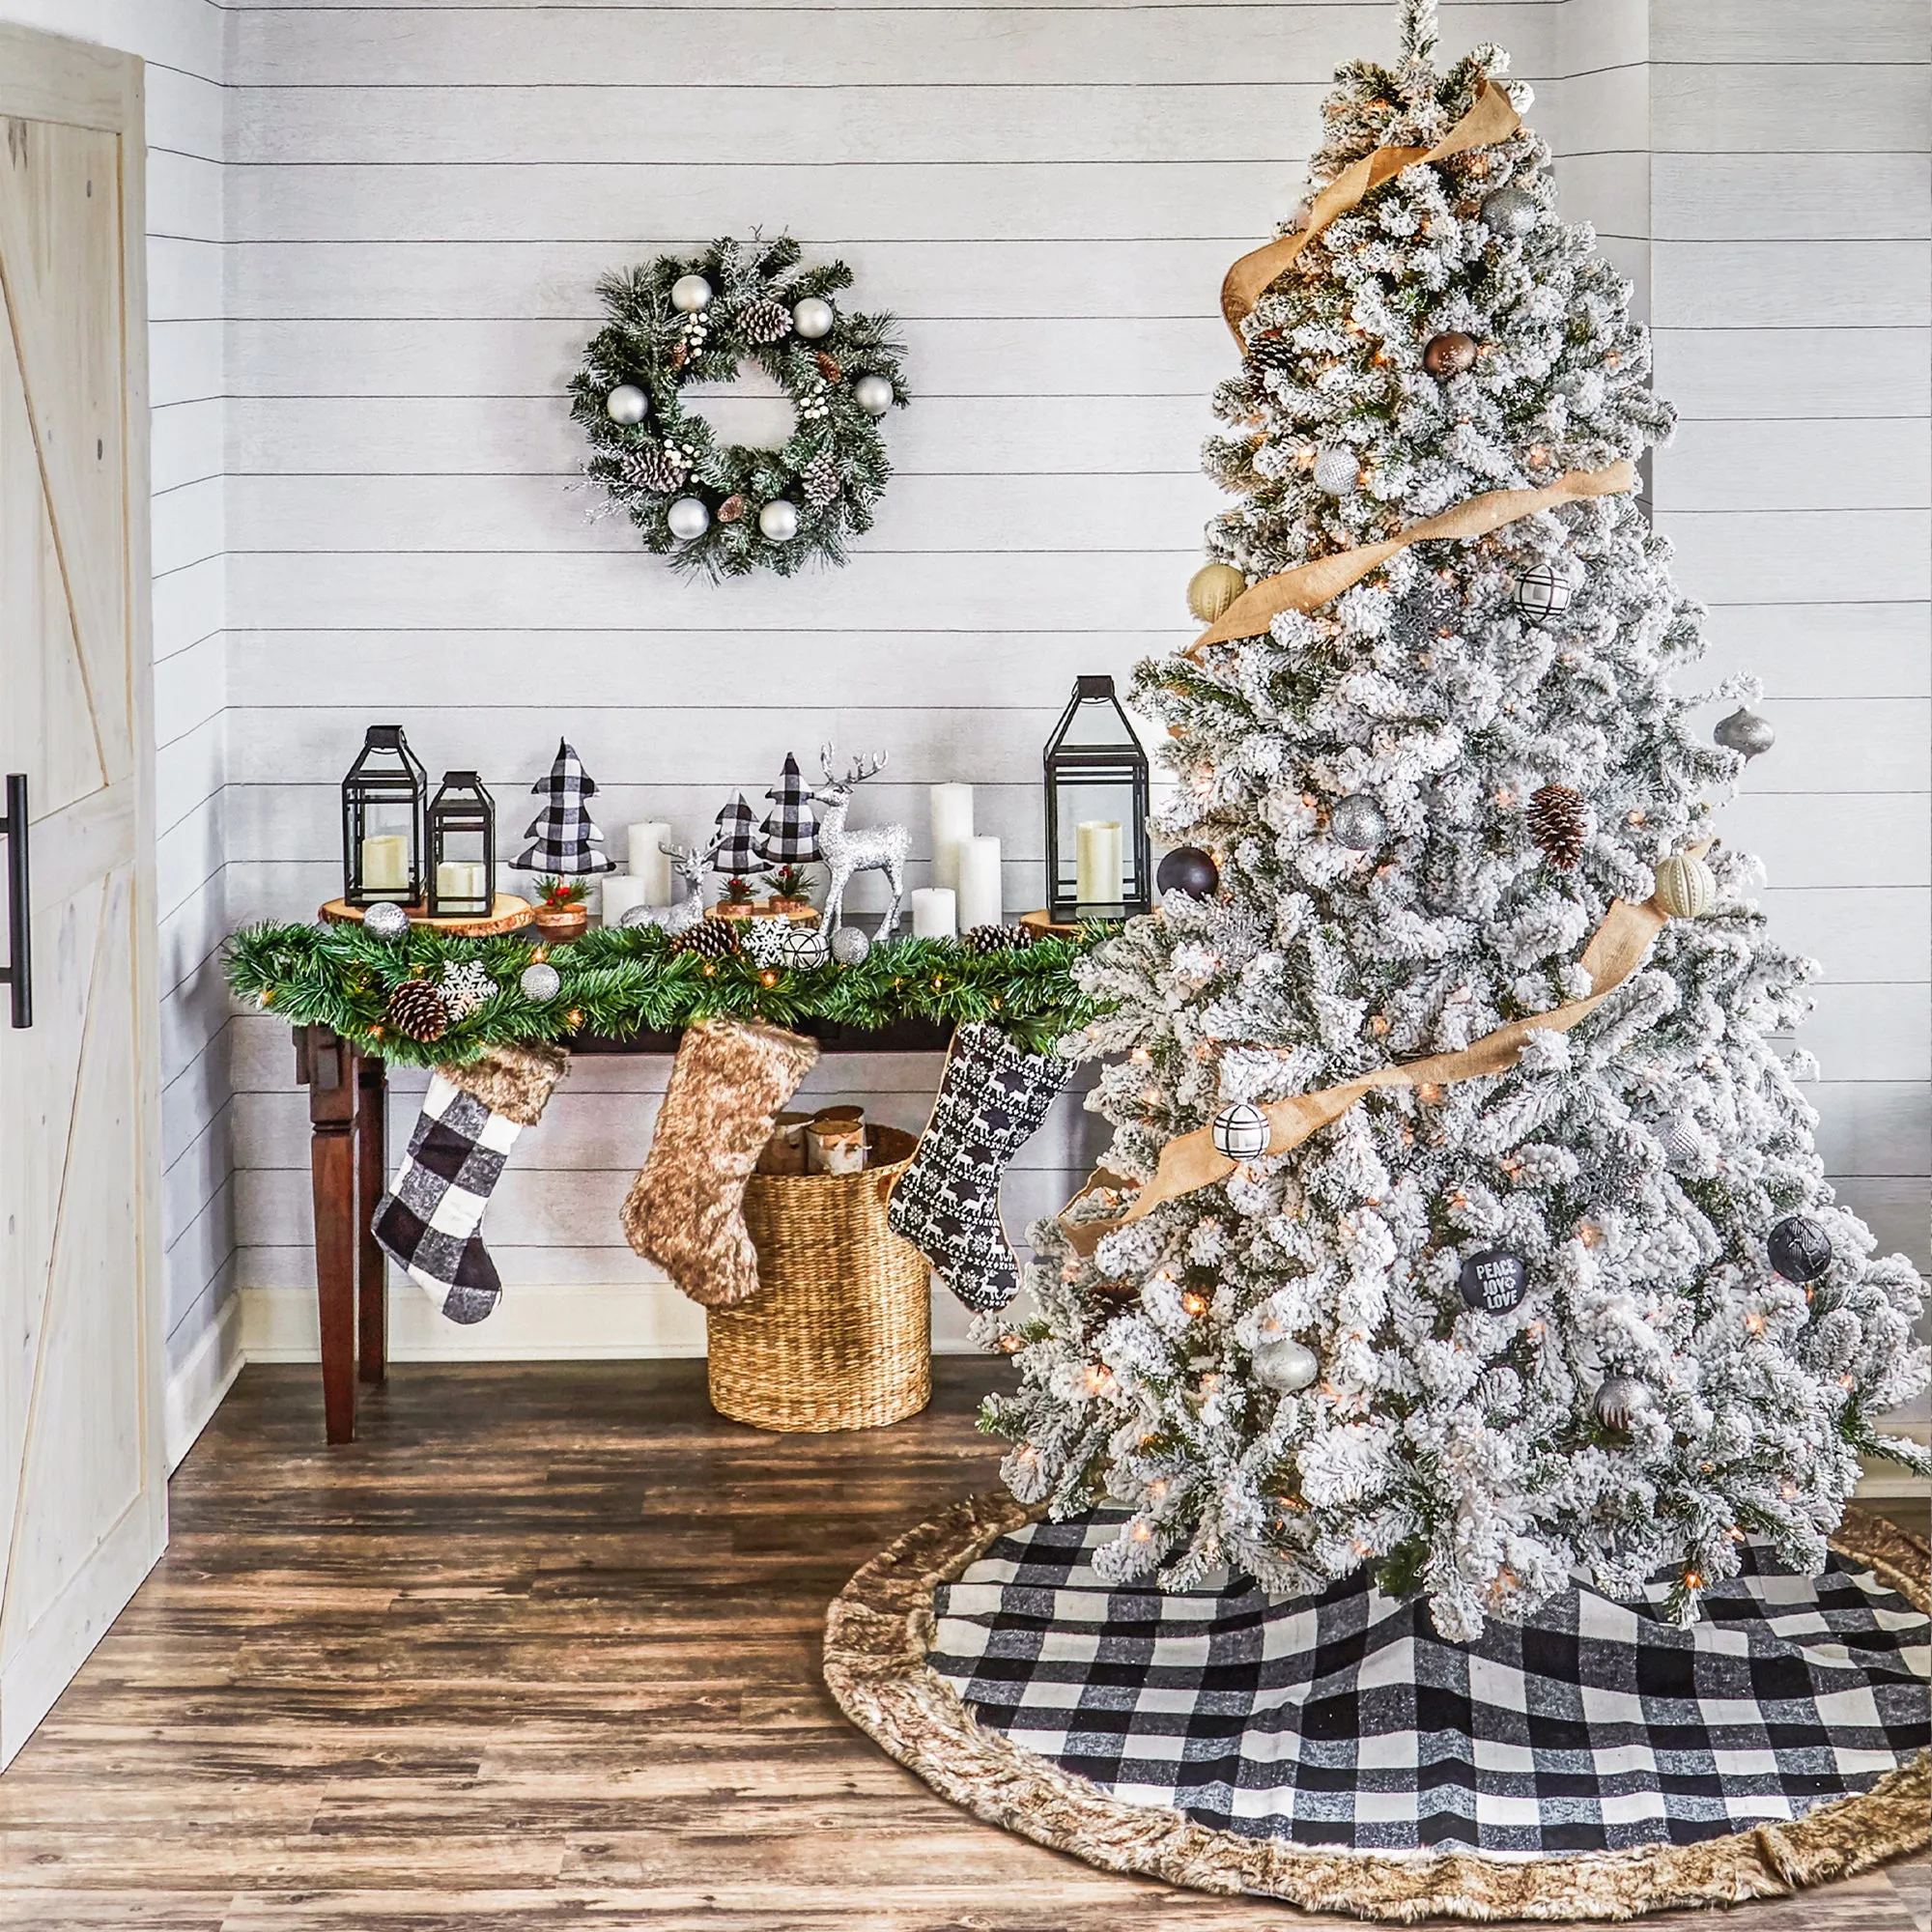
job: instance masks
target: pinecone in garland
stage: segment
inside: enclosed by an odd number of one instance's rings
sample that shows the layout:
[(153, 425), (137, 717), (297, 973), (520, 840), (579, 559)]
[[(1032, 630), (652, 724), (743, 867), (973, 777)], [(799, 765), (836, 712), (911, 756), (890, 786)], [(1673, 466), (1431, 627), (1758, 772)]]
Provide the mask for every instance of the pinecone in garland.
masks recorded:
[(836, 462), (829, 451), (822, 451), (808, 464), (802, 473), (804, 497), (808, 504), (815, 508), (823, 508), (836, 499), (841, 488)]
[(1037, 936), (1034, 929), (1023, 924), (1005, 925), (988, 923), (973, 927), (962, 936), (963, 943), (970, 953), (982, 954), (1023, 949), (1033, 944)]
[(1299, 363), (1302, 353), (1277, 328), (1263, 329), (1248, 337), (1245, 350), (1249, 358), (1259, 368), (1292, 369)]
[(443, 1037), (451, 1021), (448, 1009), (439, 990), (425, 980), (412, 980), (403, 982), (394, 989), (386, 1003), (384, 1018), (389, 1026), (409, 1038), (425, 1043), (432, 1042)]
[(1531, 796), (1527, 817), (1530, 834), (1554, 866), (1565, 869), (1574, 867), (1580, 857), (1589, 829), (1588, 813), (1581, 795), (1569, 785), (1550, 783), (1539, 787)]
[(675, 489), (683, 480), (684, 469), (663, 446), (653, 444), (643, 449), (627, 452), (621, 460), (622, 479), (632, 488), (663, 493)]
[(740, 331), (745, 341), (754, 346), (768, 345), (781, 339), (791, 329), (791, 320), (788, 312), (779, 301), (766, 298), (753, 301), (742, 312), (740, 318)]
[(738, 951), (738, 938), (731, 922), (706, 918), (674, 939), (671, 951), (715, 959), (728, 956)]

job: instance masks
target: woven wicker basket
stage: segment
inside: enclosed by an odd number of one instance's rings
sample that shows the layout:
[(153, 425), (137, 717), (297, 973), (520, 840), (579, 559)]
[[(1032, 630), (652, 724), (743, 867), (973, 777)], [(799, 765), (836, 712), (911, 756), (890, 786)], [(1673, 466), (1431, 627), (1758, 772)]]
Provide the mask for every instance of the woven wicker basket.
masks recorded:
[(758, 1256), (759, 1292), (744, 1305), (707, 1311), (709, 1395), (717, 1412), (761, 1428), (793, 1432), (828, 1432), (884, 1426), (920, 1411), (930, 1398), (930, 1276), (924, 1257), (887, 1228), (886, 1206), (892, 1188), (912, 1159), (917, 1139), (895, 1128), (867, 1129), (868, 1168), (855, 1176), (753, 1174), (747, 1183), (743, 1212)]

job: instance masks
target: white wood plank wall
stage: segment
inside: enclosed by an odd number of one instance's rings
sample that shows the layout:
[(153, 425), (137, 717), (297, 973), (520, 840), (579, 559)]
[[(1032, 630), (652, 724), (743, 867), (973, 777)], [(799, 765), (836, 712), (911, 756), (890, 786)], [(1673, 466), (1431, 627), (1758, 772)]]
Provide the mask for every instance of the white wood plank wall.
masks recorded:
[(186, 1449), (239, 1362), (240, 1316), (233, 1286), (234, 1233), (226, 994), (215, 954), (229, 924), (224, 894), (225, 706), (222, 313), (223, 11), (210, 0), (0, 0), (0, 19), (140, 54), (146, 63), (148, 268), (152, 405), (154, 630), (162, 1023), (165, 1274), (169, 1329), (168, 1438), (171, 1460)]

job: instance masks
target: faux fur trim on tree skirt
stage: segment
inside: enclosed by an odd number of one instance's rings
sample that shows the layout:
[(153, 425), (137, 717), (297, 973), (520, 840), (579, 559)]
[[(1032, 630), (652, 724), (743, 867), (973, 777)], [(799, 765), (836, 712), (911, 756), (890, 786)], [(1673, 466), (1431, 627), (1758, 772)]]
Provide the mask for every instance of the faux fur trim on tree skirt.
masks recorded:
[[(1932, 1757), (1922, 1753), (1861, 1793), (1825, 1803), (1797, 1820), (1769, 1823), (1699, 1842), (1523, 1858), (1463, 1851), (1398, 1855), (1328, 1849), (1207, 1828), (1178, 1810), (1125, 1803), (977, 1719), (954, 1689), (929, 1665), (936, 1587), (958, 1579), (998, 1539), (1041, 1517), (997, 1492), (961, 1500), (900, 1538), (855, 1575), (828, 1612), (823, 1673), (836, 1700), (852, 1721), (942, 1795), (993, 1824), (1105, 1869), (1147, 1876), (1205, 1891), (1273, 1896), (1306, 1909), (1402, 1921), (1440, 1917), (1485, 1919), (1622, 1919), (1660, 1910), (1770, 1898), (1856, 1874), (1932, 1840)], [(1918, 1609), (1932, 1609), (1925, 1546), (1881, 1518), (1851, 1510), (1832, 1546)]]

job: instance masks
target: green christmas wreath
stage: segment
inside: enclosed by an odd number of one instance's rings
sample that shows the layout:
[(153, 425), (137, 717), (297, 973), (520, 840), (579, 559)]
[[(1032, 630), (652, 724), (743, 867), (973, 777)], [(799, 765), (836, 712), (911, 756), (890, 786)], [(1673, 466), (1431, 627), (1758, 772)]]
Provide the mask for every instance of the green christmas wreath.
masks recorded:
[[(890, 470), (879, 418), (908, 399), (890, 316), (848, 312), (834, 299), (853, 279), (842, 261), (802, 269), (800, 244), (783, 236), (746, 244), (723, 239), (695, 258), (663, 257), (599, 283), (599, 294), (611, 319), (591, 338), (571, 387), (572, 412), (594, 447), (584, 469), (629, 516), (651, 552), (669, 554), (675, 568), (737, 577), (764, 567), (790, 576), (810, 556), (842, 564), (848, 534), (867, 529)], [(681, 392), (690, 381), (730, 381), (747, 357), (782, 386), (797, 417), (790, 437), (777, 449), (722, 443), (702, 417), (683, 410)]]

